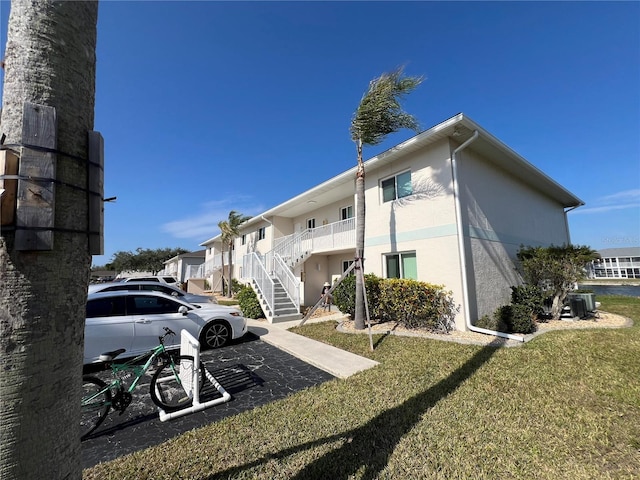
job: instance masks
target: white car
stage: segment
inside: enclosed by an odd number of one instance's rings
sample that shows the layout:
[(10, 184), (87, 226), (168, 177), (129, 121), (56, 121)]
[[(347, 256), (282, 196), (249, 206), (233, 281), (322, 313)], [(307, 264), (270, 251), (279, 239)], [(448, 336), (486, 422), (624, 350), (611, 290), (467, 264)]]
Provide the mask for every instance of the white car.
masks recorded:
[(177, 286), (178, 282), (176, 278), (172, 276), (157, 275), (157, 276), (133, 277), (128, 277), (123, 279), (122, 282), (141, 281), (149, 281), (162, 283)]
[(167, 284), (158, 282), (138, 281), (131, 281), (129, 282), (113, 282), (93, 284), (89, 285), (88, 290), (88, 294), (99, 292), (130, 290), (157, 291), (167, 294), (188, 303), (197, 305), (217, 303), (216, 298), (203, 295), (199, 295), (186, 292), (174, 286)]
[(88, 294), (86, 312), (84, 354), (84, 365), (97, 362), (102, 353), (123, 348), (127, 350), (120, 358), (132, 357), (145, 353), (159, 344), (159, 337), (165, 333), (163, 328), (168, 327), (175, 332), (177, 336), (165, 338), (165, 345), (171, 348), (180, 348), (180, 331), (184, 329), (200, 340), (201, 349), (222, 347), (232, 340), (242, 337), (247, 331), (247, 323), (241, 311), (237, 308), (215, 304), (195, 306), (159, 292), (149, 291), (115, 291)]

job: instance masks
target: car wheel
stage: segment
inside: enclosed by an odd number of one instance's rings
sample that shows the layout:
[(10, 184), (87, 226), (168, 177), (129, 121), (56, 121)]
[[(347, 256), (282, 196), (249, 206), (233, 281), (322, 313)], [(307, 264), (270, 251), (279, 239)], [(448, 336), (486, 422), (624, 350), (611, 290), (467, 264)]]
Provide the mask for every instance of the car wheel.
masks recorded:
[(226, 323), (220, 322), (214, 322), (206, 325), (201, 335), (200, 344), (210, 348), (219, 348), (228, 344), (231, 339), (231, 328)]

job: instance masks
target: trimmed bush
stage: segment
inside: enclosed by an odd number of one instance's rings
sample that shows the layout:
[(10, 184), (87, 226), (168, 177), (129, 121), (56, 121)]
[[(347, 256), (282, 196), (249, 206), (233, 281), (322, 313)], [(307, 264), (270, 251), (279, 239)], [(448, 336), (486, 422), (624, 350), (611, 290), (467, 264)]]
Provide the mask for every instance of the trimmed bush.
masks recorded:
[(529, 306), (518, 304), (513, 304), (511, 310), (511, 315), (509, 325), (511, 332), (516, 333), (528, 334), (535, 332), (537, 328), (533, 314)]
[(507, 324), (503, 322), (500, 313), (500, 308), (492, 315), (485, 315), (477, 320), (475, 324), (476, 327), (482, 328), (495, 331), (503, 332), (507, 332), (508, 330)]
[(237, 295), (237, 301), (245, 317), (255, 319), (266, 317), (262, 309), (256, 294), (250, 286), (246, 285), (241, 288)]
[(504, 331), (508, 333), (516, 333), (527, 334), (535, 332), (537, 327), (529, 307), (517, 304), (512, 304), (499, 307), (494, 314), (496, 322), (505, 326), (504, 330), (495, 329), (499, 331)]
[(407, 328), (425, 328), (436, 331), (450, 331), (454, 325), (453, 321), (458, 310), (454, 305), (452, 293), (444, 290), (442, 286), (406, 279), (385, 279), (380, 282), (380, 311), (382, 318), (395, 320)]
[(512, 293), (511, 296), (512, 304), (525, 306), (531, 313), (534, 319), (543, 317), (544, 311), (543, 305), (545, 297), (541, 289), (537, 286), (528, 284), (517, 286), (511, 286)]
[[(347, 275), (342, 281), (332, 292), (334, 305), (343, 313), (350, 315), (352, 319), (355, 314), (355, 285), (356, 279), (355, 275)], [(382, 279), (373, 274), (365, 274), (365, 285), (369, 310), (369, 314), (371, 318), (380, 318), (379, 306), (380, 304), (380, 283)]]

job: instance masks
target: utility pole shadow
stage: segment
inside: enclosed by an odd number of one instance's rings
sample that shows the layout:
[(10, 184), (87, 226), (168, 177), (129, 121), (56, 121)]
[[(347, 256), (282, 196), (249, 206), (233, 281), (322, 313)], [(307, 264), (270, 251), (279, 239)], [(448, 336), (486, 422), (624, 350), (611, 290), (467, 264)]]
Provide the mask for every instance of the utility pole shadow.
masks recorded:
[(496, 342), (483, 347), (459, 368), (433, 386), (409, 399), (402, 404), (384, 412), (362, 426), (352, 430), (287, 449), (244, 465), (232, 468), (209, 477), (208, 480), (220, 478), (231, 478), (245, 470), (274, 459), (283, 459), (295, 453), (339, 440), (343, 440), (341, 445), (306, 466), (290, 479), (301, 480), (328, 478), (334, 480), (347, 479), (364, 468), (363, 479), (373, 479), (386, 467), (389, 458), (404, 435), (411, 431), (421, 420), (424, 413), (436, 405), (439, 401), (452, 393), (490, 359), (502, 342)]

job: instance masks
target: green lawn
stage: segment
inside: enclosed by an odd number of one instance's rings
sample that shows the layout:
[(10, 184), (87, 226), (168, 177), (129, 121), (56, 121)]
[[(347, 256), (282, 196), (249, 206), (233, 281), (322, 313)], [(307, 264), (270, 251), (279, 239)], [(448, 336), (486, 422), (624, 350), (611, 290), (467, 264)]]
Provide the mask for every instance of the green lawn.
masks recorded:
[(85, 470), (85, 479), (347, 479), (599, 479), (640, 479), (640, 298), (599, 296), (604, 311), (625, 315), (635, 320), (633, 328), (609, 330), (557, 331), (540, 336), (518, 348), (493, 348), (406, 337), (374, 337), (377, 349), (370, 353), (368, 336), (337, 333), (331, 323), (309, 324), (295, 331), (379, 361), (381, 365), (345, 380), (334, 380), (256, 409), (185, 434), (164, 444)]

